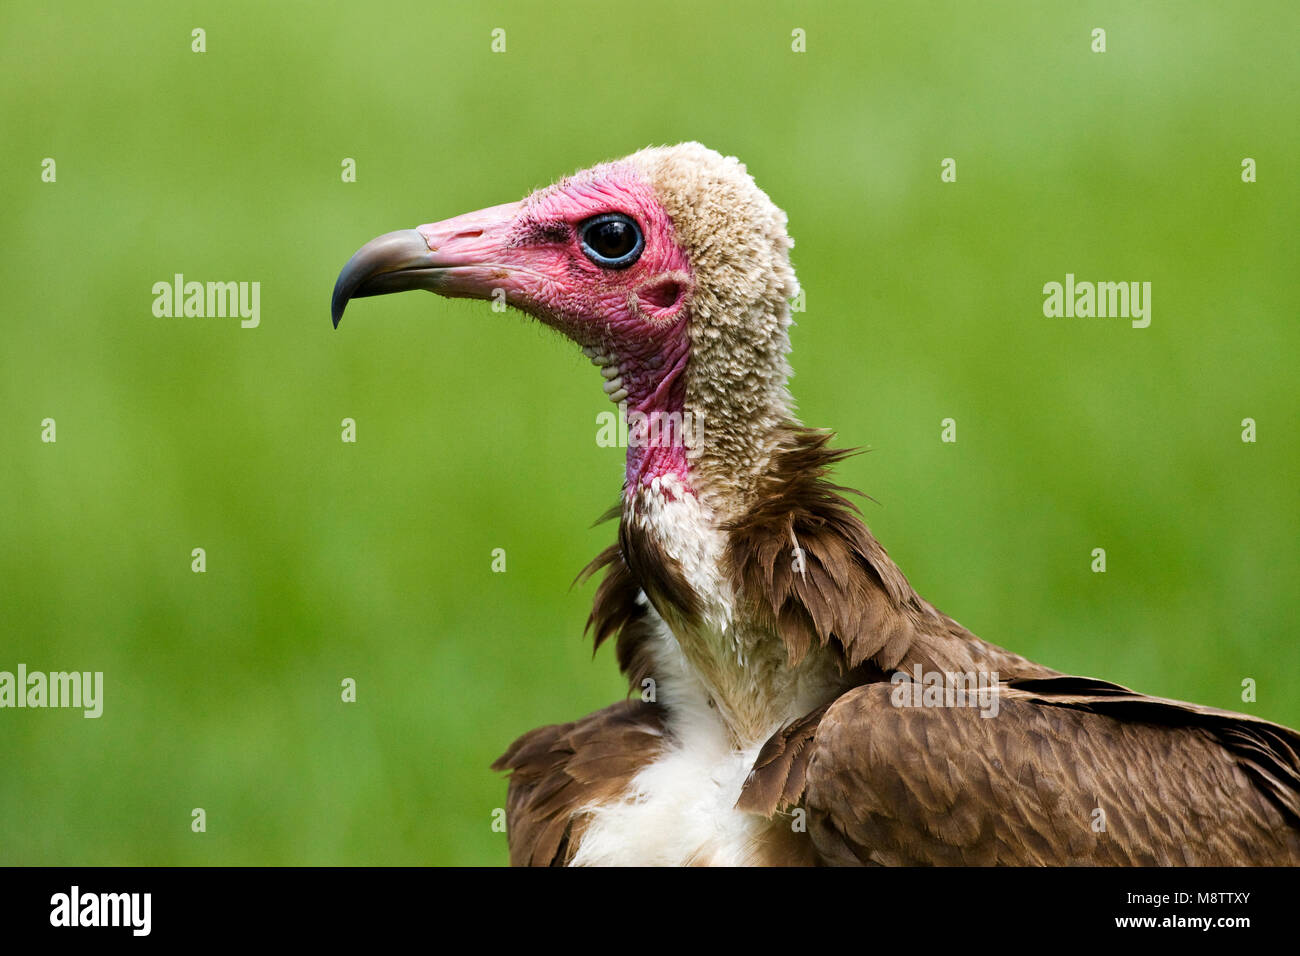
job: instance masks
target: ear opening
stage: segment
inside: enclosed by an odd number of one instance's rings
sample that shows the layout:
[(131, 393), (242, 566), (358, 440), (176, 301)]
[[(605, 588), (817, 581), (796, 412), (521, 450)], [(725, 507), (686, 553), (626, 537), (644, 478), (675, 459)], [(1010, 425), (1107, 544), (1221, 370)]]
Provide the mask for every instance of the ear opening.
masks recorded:
[(682, 272), (672, 271), (655, 277), (640, 286), (628, 297), (634, 300), (630, 303), (637, 314), (649, 320), (660, 321), (676, 317), (689, 295), (691, 284), (689, 276)]

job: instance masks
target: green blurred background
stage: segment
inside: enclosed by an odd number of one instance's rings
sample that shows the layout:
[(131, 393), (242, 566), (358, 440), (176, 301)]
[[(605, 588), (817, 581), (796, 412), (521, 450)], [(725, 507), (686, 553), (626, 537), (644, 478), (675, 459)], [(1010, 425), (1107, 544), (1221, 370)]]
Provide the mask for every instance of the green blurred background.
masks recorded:
[[(622, 453), (595, 445), (600, 379), (575, 348), (533, 323), (474, 304), (412, 294), (357, 303), (335, 333), (326, 306), (339, 267), (369, 237), (516, 198), (562, 174), (652, 144), (695, 139), (742, 158), (789, 217), (808, 306), (792, 336), (802, 417), (872, 451), (843, 465), (841, 479), (874, 495), (867, 520), (924, 595), (981, 635), (1063, 669), (1298, 725), (1296, 433), (1298, 80), (1295, 3), (756, 4), (404, 4), (5, 4), (0, 15), (3, 339), (0, 362), (0, 670), (103, 670), (104, 717), (57, 710), (0, 710), (0, 864), (503, 864), (507, 845), (490, 820), (506, 789), (488, 765), (518, 733), (595, 710), (625, 693), (610, 650), (593, 660), (582, 630), (593, 587), (568, 585), (614, 530), (589, 525), (618, 495)], [(1153, 323), (1043, 317), (1041, 287), (1070, 271), (1081, 279), (1152, 281)], [(261, 322), (153, 317), (151, 285), (180, 272), (192, 279), (261, 281)], [(1092, 548), (1107, 548), (1108, 573), (1089, 572)], [(958, 182), (940, 183), (942, 158), (957, 158)], [(939, 442), (944, 417), (958, 421), (957, 444)], [(1258, 421), (1258, 444), (1239, 440), (1244, 417)], [(43, 418), (57, 419), (57, 444), (39, 441)], [(207, 833), (191, 833), (191, 808), (206, 808)], [(357, 420), (357, 444), (340, 442), (342, 418)], [(1107, 29), (1107, 53), (1090, 52), (1092, 28)], [(190, 572), (192, 548), (207, 549), (207, 573)], [(357, 680), (358, 702), (340, 702), (342, 678)], [(506, 549), (508, 572), (491, 573), (491, 549)], [(1245, 156), (1258, 161), (1258, 183), (1240, 181)], [(191, 53), (192, 28), (206, 29), (207, 53)], [(57, 160), (57, 183), (40, 182), (43, 158)], [(506, 29), (507, 53), (489, 52), (495, 27)], [(794, 27), (807, 30), (807, 53), (790, 51)], [(1245, 677), (1258, 680), (1258, 702), (1240, 700)], [(358, 182), (341, 182), (343, 158), (356, 159)]]

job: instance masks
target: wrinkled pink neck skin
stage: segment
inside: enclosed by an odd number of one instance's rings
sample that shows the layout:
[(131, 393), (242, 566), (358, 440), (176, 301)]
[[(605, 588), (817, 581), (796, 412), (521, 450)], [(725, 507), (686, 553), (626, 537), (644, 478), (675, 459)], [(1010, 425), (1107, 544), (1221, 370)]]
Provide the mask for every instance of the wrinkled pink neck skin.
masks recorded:
[[(685, 371), (689, 358), (690, 346), (686, 320), (677, 326), (681, 331), (665, 343), (666, 348), (656, 355), (656, 368), (636, 376), (630, 386), (627, 371), (621, 376), (629, 392), (625, 410), (629, 421), (625, 489), (631, 492), (643, 486), (659, 487), (666, 496), (676, 497), (678, 490), (693, 494), (686, 441), (691, 437), (692, 425), (685, 418)], [(676, 480), (664, 484), (663, 479), (669, 476)]]
[[(649, 486), (670, 497), (692, 492), (688, 450), (685, 440), (693, 431), (686, 423), (686, 369), (690, 356), (689, 317), (693, 281), (689, 259), (676, 240), (671, 220), (651, 188), (630, 164), (614, 163), (594, 168), (532, 195), (525, 201), (512, 229), (511, 245), (527, 248), (531, 274), (516, 278), (537, 307), (537, 316), (580, 344), (614, 358), (627, 396), (623, 404), (629, 420), (625, 496)], [(624, 270), (602, 269), (576, 249), (575, 224), (604, 212), (624, 212), (639, 221), (646, 245), (638, 261)]]

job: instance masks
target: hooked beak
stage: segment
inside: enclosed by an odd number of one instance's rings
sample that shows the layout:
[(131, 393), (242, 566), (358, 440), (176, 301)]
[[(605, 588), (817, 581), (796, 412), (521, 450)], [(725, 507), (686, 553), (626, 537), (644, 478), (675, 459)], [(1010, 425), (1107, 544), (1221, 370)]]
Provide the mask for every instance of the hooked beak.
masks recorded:
[(331, 304), (332, 321), (336, 329), (350, 299), (424, 288), (447, 297), (492, 298), (498, 290), (507, 289), (511, 270), (509, 263), (509, 229), (522, 204), (518, 202), (492, 207), (433, 224), (388, 233), (368, 242), (351, 257), (336, 281)]

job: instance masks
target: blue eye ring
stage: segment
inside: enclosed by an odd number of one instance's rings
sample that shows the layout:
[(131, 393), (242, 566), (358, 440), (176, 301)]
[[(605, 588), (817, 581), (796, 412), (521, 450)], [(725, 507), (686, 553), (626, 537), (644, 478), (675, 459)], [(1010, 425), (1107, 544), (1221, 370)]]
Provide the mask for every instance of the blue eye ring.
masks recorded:
[[(641, 228), (633, 218), (623, 213), (604, 213), (580, 222), (577, 232), (582, 251), (592, 261), (603, 268), (620, 269), (629, 267), (638, 260), (644, 249), (644, 239)], [(618, 228), (610, 228), (610, 224), (618, 224)]]

